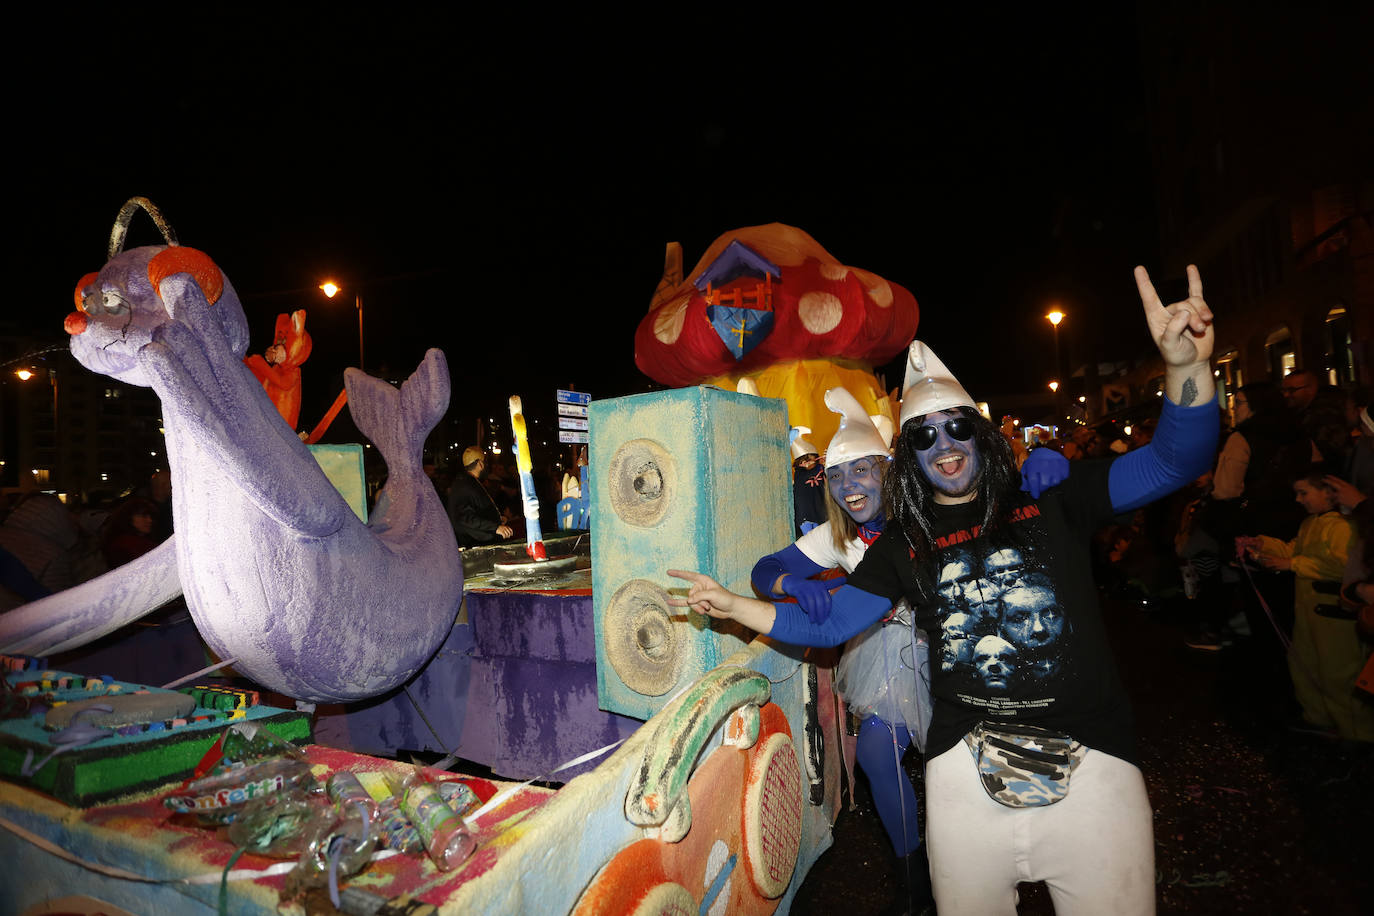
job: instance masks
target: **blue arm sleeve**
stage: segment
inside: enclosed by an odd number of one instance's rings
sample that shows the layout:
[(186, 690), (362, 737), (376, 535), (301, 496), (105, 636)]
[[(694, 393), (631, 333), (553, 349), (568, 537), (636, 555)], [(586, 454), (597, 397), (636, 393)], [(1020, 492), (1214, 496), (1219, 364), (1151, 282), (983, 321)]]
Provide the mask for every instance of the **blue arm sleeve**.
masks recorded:
[(751, 573), (751, 581), (760, 594), (772, 597), (780, 597), (772, 588), (779, 577), (785, 574), (796, 575), (806, 579), (824, 569), (806, 556), (794, 543), (793, 544), (777, 552), (764, 557), (756, 563)]
[(1109, 493), (1113, 510), (1118, 512), (1136, 509), (1187, 484), (1211, 468), (1215, 459), (1219, 432), (1219, 408), (1215, 398), (1204, 404), (1181, 408), (1165, 398), (1156, 430), (1150, 444), (1117, 458), (1109, 468)]
[(798, 645), (827, 647), (838, 645), (861, 632), (882, 618), (892, 607), (892, 601), (851, 586), (847, 585), (834, 592), (830, 615), (823, 623), (813, 623), (797, 605), (789, 603), (775, 603), (775, 620), (769, 636), (780, 641)]

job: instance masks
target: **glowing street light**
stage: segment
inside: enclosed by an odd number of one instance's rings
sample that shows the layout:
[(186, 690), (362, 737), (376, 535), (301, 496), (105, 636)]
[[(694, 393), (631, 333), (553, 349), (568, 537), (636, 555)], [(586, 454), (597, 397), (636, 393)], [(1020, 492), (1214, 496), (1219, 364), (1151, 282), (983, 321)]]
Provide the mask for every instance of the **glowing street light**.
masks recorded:
[(56, 475), (59, 480), (65, 480), (64, 465), (64, 452), (60, 426), (58, 375), (56, 369), (51, 367), (37, 371), (28, 367), (22, 367), (14, 371), (14, 375), (22, 381), (26, 382), (38, 376), (39, 371), (46, 371), (52, 390), (53, 433), (56, 457)]
[(1050, 322), (1053, 328), (1054, 350), (1054, 370), (1056, 374), (1061, 373), (1060, 358), (1060, 352), (1058, 332), (1058, 327), (1066, 315), (1057, 308), (1052, 310), (1045, 316)]
[[(363, 310), (363, 301), (360, 293), (355, 293), (355, 304), (358, 314), (359, 340), (359, 370), (365, 370), (364, 355)], [(324, 293), (326, 297), (331, 299), (343, 291), (342, 287), (332, 281), (327, 281), (319, 285), (319, 289)]]
[[(1046, 318), (1051, 323), (1053, 330), (1054, 352), (1054, 373), (1058, 376), (1062, 371), (1058, 330), (1059, 326), (1066, 314), (1059, 309), (1055, 308), (1046, 314)], [(1058, 404), (1057, 394), (1058, 388), (1058, 382), (1051, 382), (1051, 388), (1056, 394), (1056, 404)]]

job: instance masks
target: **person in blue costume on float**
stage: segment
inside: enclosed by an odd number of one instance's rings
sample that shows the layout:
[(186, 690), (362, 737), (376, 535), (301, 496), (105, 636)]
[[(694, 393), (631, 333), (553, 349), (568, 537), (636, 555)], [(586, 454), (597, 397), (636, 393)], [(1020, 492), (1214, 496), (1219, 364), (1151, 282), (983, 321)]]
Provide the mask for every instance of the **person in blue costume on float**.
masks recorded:
[[(903, 598), (879, 621), (848, 641), (836, 670), (836, 686), (851, 712), (861, 720), (857, 742), (857, 762), (868, 778), (878, 814), (901, 864), (898, 871), (908, 879), (907, 907), (915, 913), (930, 903), (929, 870), (921, 840), (916, 795), (900, 760), (909, 742), (923, 749), (931, 712), (926, 635), (914, 627), (909, 606)], [(822, 622), (830, 615), (831, 590), (845, 584), (845, 578), (818, 580), (810, 577), (837, 567), (850, 574), (883, 530), (882, 482), (890, 461), (890, 443), (850, 392), (840, 386), (826, 391), (825, 405), (842, 418), (825, 452), (826, 521), (805, 533), (796, 543), (758, 561), (750, 577), (759, 593), (773, 598), (793, 597), (811, 621)], [(1068, 459), (1050, 449), (1038, 449), (1023, 466), (1023, 488), (1036, 496), (1068, 475)]]
[(801, 607), (735, 595), (701, 573), (669, 570), (691, 586), (674, 604), (738, 622), (780, 641), (806, 645), (836, 645), (866, 630), (903, 597), (931, 640), (933, 713), (926, 748), (927, 833), (934, 897), (940, 914), (1014, 914), (1018, 881), (1046, 881), (1057, 914), (1150, 914), (1156, 907), (1151, 809), (1136, 756), (1130, 705), (1114, 664), (1090, 572), (1091, 533), (1112, 518), (1176, 490), (1211, 467), (1220, 421), (1210, 361), (1215, 336), (1199, 273), (1188, 266), (1188, 298), (1165, 307), (1142, 267), (1135, 275), (1150, 333), (1165, 363), (1164, 401), (1153, 441), (1141, 449), (1101, 462), (1080, 462), (1068, 480), (1036, 499), (1018, 491), (1015, 464), (1004, 437), (973, 409), (974, 400), (920, 340), (911, 345), (895, 456), (884, 485), (886, 526), (844, 585), (833, 594), (827, 619), (813, 622)]

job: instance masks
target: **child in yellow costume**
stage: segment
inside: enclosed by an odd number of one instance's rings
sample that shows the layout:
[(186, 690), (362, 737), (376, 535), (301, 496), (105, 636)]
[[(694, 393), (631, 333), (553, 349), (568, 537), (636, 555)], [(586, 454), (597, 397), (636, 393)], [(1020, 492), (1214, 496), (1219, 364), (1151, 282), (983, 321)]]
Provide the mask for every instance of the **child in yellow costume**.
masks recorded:
[(1340, 607), (1339, 590), (1355, 525), (1336, 509), (1335, 493), (1318, 471), (1297, 479), (1293, 485), (1296, 500), (1308, 513), (1293, 541), (1286, 542), (1267, 536), (1238, 538), (1237, 546), (1269, 568), (1295, 573), (1295, 622), (1288, 666), (1305, 721), (1322, 729), (1335, 729), (1343, 738), (1374, 741), (1374, 710), (1354, 693), (1354, 683), (1365, 657), (1357, 634), (1353, 615)]

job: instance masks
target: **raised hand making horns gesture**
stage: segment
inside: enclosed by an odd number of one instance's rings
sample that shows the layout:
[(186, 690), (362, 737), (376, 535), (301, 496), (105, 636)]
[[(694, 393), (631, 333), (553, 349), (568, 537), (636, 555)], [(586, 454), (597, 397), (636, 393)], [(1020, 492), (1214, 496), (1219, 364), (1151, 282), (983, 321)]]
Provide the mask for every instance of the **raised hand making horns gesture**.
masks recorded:
[(1215, 390), (1209, 361), (1214, 347), (1213, 315), (1203, 296), (1202, 280), (1196, 265), (1188, 265), (1187, 273), (1190, 294), (1184, 300), (1165, 306), (1154, 287), (1145, 268), (1137, 265), (1134, 274), (1150, 333), (1166, 365), (1165, 394), (1179, 406), (1187, 406), (1215, 396)]

